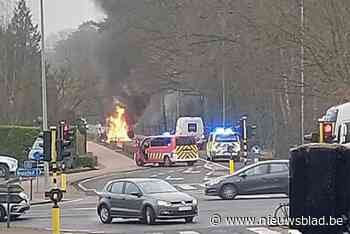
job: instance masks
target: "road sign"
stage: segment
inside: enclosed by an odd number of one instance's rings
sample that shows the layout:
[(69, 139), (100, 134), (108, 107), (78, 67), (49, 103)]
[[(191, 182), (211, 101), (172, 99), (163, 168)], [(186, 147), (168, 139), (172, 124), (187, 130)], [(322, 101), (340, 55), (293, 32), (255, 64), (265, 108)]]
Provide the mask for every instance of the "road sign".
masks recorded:
[(38, 161), (43, 160), (44, 156), (42, 152), (37, 151), (33, 154), (32, 159)]
[(36, 177), (41, 175), (41, 170), (38, 168), (33, 168), (29, 169), (23, 168), (19, 168), (17, 171), (17, 176), (22, 177)]
[(25, 169), (30, 169), (39, 167), (38, 166), (38, 161), (31, 160), (27, 160), (23, 162), (23, 165)]

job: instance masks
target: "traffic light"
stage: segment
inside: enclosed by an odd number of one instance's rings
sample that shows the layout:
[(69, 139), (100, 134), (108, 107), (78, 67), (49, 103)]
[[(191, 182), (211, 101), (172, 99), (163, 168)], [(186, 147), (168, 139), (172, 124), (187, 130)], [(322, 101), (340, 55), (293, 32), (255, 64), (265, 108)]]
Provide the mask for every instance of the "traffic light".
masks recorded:
[(331, 123), (323, 123), (323, 134), (324, 142), (328, 143), (332, 143), (333, 139), (333, 124)]
[(51, 162), (51, 131), (44, 131), (43, 136), (43, 144), (44, 158), (43, 160), (47, 162)]
[(74, 140), (75, 134), (75, 130), (74, 128), (69, 126), (67, 122), (63, 121), (61, 121), (59, 125), (59, 134), (57, 142), (57, 149), (58, 153), (57, 157), (57, 161), (62, 161), (65, 159), (63, 158), (69, 157), (72, 155), (72, 151)]
[(247, 137), (250, 138), (251, 138), (256, 135), (256, 125), (248, 125), (247, 128)]

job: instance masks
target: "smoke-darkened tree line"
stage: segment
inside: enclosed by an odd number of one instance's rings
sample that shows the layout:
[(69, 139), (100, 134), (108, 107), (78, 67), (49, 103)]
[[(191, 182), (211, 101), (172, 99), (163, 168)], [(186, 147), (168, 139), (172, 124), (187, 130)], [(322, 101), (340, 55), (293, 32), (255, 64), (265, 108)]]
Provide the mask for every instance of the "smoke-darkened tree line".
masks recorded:
[[(156, 0), (143, 1), (136, 0), (94, 0), (108, 15), (102, 23), (87, 22), (74, 32), (70, 32), (58, 39), (48, 56), (49, 98), (51, 105), (51, 119), (57, 118), (57, 113), (64, 115), (85, 115), (102, 119), (108, 110), (112, 110), (112, 95), (126, 104), (132, 122), (137, 122), (144, 127), (153, 124), (164, 125), (164, 116), (168, 119), (167, 127), (172, 128), (174, 116), (198, 113), (203, 116), (207, 125), (219, 124), (222, 117), (222, 79), (225, 78), (227, 125), (230, 125), (243, 114), (247, 114), (252, 123), (256, 123), (259, 143), (280, 157), (286, 157), (289, 146), (300, 143), (300, 53), (301, 39), (303, 34), (305, 53), (305, 131), (308, 132), (315, 128), (317, 119), (328, 106), (347, 101), (349, 97), (349, 23), (350, 2), (343, 0), (305, 0), (305, 14), (304, 35), (300, 29), (300, 0), (274, 0), (270, 1), (256, 0), (237, 1), (229, 0)], [(181, 98), (181, 107), (177, 108), (175, 95), (165, 97), (166, 111), (164, 115), (161, 96), (169, 93), (185, 95), (196, 94), (195, 98)], [(21, 113), (22, 107), (12, 113), (1, 97), (2, 113), (6, 112), (21, 116), (25, 122), (30, 120)], [(0, 40), (5, 39), (3, 35), (8, 29), (7, 25), (0, 36)], [(0, 82), (4, 82), (4, 72), (0, 73)], [(37, 106), (40, 110), (40, 100), (35, 98)], [(143, 115), (148, 106), (147, 114)]]

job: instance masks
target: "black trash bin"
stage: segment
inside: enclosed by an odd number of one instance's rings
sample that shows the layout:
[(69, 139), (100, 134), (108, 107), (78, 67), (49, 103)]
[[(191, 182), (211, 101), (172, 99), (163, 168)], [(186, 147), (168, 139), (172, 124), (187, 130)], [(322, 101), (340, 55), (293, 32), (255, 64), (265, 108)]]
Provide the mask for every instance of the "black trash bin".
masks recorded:
[(290, 215), (291, 219), (290, 228), (299, 230), (303, 233), (309, 234), (326, 233), (342, 233), (346, 229), (347, 217), (349, 217), (350, 189), (350, 149), (340, 145), (332, 144), (307, 144), (291, 150), (290, 165)]

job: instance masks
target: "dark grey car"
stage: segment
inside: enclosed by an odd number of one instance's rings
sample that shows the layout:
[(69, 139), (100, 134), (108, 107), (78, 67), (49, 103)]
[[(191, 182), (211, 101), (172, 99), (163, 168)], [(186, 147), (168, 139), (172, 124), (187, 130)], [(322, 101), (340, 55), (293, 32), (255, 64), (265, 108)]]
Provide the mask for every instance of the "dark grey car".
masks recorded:
[(136, 178), (134, 179), (125, 179), (115, 180), (108, 183), (107, 184), (101, 193), (98, 193), (99, 199), (97, 207), (98, 215), (102, 223), (111, 223), (113, 218), (139, 218), (143, 223), (150, 224), (154, 224), (157, 219), (185, 219), (186, 222), (194, 222), (194, 217), (198, 215), (197, 200), (193, 197), (185, 193), (180, 192), (174, 187), (168, 183), (159, 179)]
[(224, 199), (234, 199), (238, 195), (246, 195), (269, 194), (284, 194), (288, 195), (289, 177), (289, 160), (269, 160), (247, 166), (237, 171), (231, 176), (227, 176), (219, 177), (206, 183), (205, 194), (209, 196), (219, 196)]

